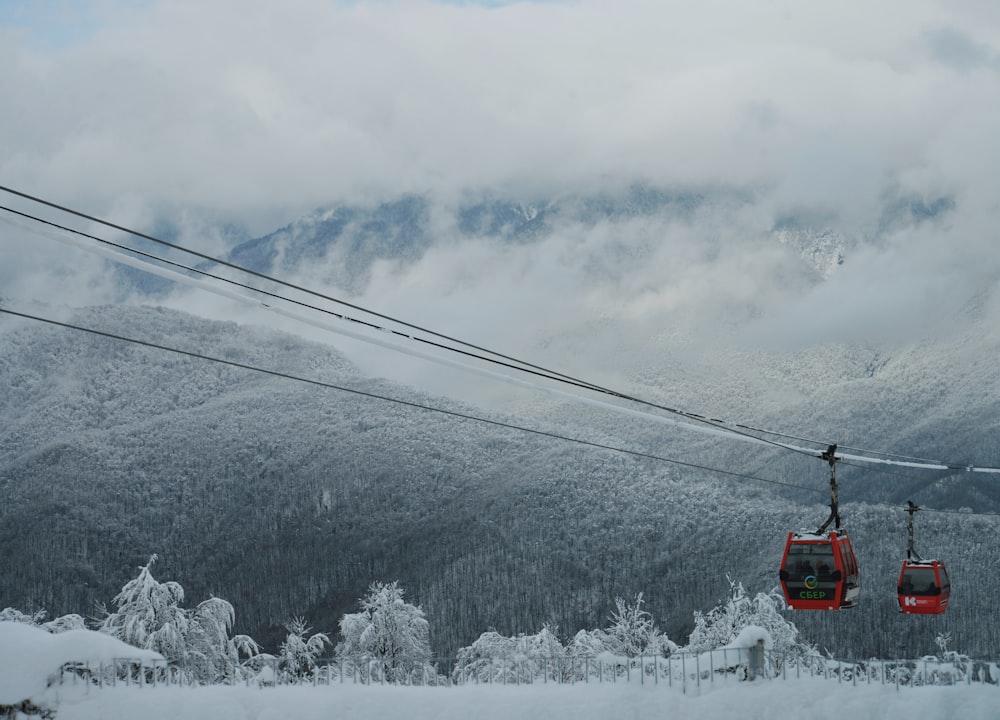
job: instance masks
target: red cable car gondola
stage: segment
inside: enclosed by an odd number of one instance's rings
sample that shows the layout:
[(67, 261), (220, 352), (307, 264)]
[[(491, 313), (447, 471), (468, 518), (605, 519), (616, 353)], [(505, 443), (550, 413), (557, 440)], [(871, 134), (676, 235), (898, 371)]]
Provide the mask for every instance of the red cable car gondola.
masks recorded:
[(913, 515), (919, 508), (912, 501), (908, 501), (909, 525), (908, 531), (909, 535), (907, 558), (903, 563), (897, 585), (897, 595), (901, 613), (909, 614), (940, 614), (946, 611), (950, 598), (950, 580), (945, 564), (937, 560), (922, 560), (915, 551), (913, 536)]
[(942, 614), (947, 608), (950, 597), (950, 580), (944, 563), (936, 560), (919, 561), (905, 560), (900, 573), (897, 590), (900, 611), (907, 614)]
[(834, 610), (853, 607), (857, 602), (860, 590), (856, 558), (847, 531), (842, 529), (825, 533), (789, 532), (779, 575), (787, 604), (794, 610)]
[[(837, 445), (832, 445), (820, 456), (830, 463), (831, 514), (815, 534), (803, 531), (788, 533), (779, 575), (782, 589), (788, 605), (794, 610), (836, 610), (856, 606), (860, 591), (860, 586), (857, 562), (847, 531), (840, 528), (840, 521), (835, 470)], [(827, 529), (834, 520), (836, 529), (827, 533)]]

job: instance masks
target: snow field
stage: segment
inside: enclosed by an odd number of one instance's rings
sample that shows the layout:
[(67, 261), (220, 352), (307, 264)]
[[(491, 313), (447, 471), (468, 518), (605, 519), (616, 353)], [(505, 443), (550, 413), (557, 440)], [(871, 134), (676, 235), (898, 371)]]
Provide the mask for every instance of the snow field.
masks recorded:
[(711, 720), (779, 720), (783, 718), (807, 718), (811, 720), (995, 720), (1000, 717), (1000, 688), (983, 685), (904, 688), (876, 685), (853, 686), (815, 678), (804, 678), (733, 684), (682, 691), (664, 686), (618, 685), (556, 685), (440, 687), (362, 686), (252, 688), (217, 686), (200, 687), (110, 688), (63, 687), (59, 692), (58, 720), (285, 720), (397, 720), (632, 720), (660, 718)]

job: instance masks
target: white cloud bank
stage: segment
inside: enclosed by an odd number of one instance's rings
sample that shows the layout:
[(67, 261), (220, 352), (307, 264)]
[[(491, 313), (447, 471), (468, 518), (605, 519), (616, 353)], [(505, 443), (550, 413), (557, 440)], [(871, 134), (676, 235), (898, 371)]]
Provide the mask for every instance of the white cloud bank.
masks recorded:
[[(604, 229), (512, 253), (472, 246), (451, 257), (442, 248), (405, 277), (389, 276), (369, 290), (382, 309), (434, 327), (458, 307), (480, 306), (564, 328), (611, 316), (639, 321), (639, 333), (672, 333), (658, 321), (670, 310), (688, 329), (765, 315), (778, 340), (812, 327), (812, 337), (878, 336), (897, 328), (922, 331), (927, 309), (962, 307), (975, 281), (998, 273), (996, 180), (1000, 159), (1000, 13), (993, 2), (909, 0), (834, 3), (645, 0), (513, 3), (496, 7), (428, 2), (287, 2), (155, 0), (137, 6), (111, 1), (91, 4), (85, 28), (62, 42), (37, 42), (73, 3), (43, 2), (48, 15), (26, 11), (0, 28), (0, 87), (8, 101), (0, 118), (0, 182), (131, 225), (185, 213), (241, 222), (261, 234), (317, 206), (418, 192), (447, 200), (469, 189), (489, 188), (521, 197), (554, 196), (640, 181), (663, 187), (740, 187), (752, 199), (745, 207), (678, 227)], [(832, 281), (813, 290), (791, 275), (789, 253), (761, 242), (780, 218), (807, 212), (861, 243)], [(954, 209), (931, 227), (880, 232), (887, 197), (948, 198)], [(8, 288), (41, 287), (44, 280), (20, 269), (39, 266), (22, 236), (0, 227), (0, 277)], [(572, 250), (597, 258), (611, 241), (640, 250), (640, 262), (610, 262), (602, 283)], [(754, 306), (742, 317), (731, 317), (738, 305)]]
[(285, 3), (173, 0), (126, 11), (117, 2), (96, 5), (107, 10), (95, 32), (68, 47), (39, 51), (24, 32), (4, 30), (0, 83), (10, 101), (0, 121), (0, 176), (12, 185), (107, 212), (128, 197), (250, 214), (265, 209), (288, 213), (371, 191), (387, 193), (504, 185), (550, 189), (643, 177), (659, 183), (760, 183), (776, 186), (790, 199), (865, 204), (891, 174), (924, 192), (964, 187), (990, 168), (997, 152), (987, 140), (1000, 104), (997, 88), (999, 23), (968, 4), (924, 2), (842, 3), (821, 7), (792, 2), (615, 2), (519, 3), (497, 8), (418, 2), (337, 2), (306, 0)]

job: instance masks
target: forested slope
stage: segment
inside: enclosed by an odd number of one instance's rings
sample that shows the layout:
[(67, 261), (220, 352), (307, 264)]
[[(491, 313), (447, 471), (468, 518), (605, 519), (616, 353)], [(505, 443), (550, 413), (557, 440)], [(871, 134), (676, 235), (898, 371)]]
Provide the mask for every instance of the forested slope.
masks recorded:
[[(491, 627), (505, 633), (531, 632), (550, 622), (566, 634), (604, 624), (616, 598), (644, 591), (650, 611), (669, 635), (682, 639), (691, 628), (693, 611), (712, 608), (725, 595), (729, 575), (756, 591), (772, 589), (786, 531), (818, 525), (825, 516), (825, 464), (798, 457), (788, 469), (772, 466), (754, 448), (672, 433), (588, 411), (497, 419), (676, 457), (675, 452), (731, 470), (812, 487), (805, 491), (603, 450), (53, 328), (24, 325), (0, 335), (0, 413), (5, 420), (0, 433), (0, 606), (92, 614), (97, 603), (108, 602), (151, 553), (158, 553), (157, 577), (180, 581), (193, 599), (215, 594), (235, 604), (238, 629), (273, 644), (279, 624), (302, 614), (319, 630), (332, 631), (373, 580), (397, 580), (428, 614), (435, 651), (449, 655)], [(950, 561), (955, 583), (953, 606), (945, 618), (904, 619), (895, 611), (894, 583), (905, 548), (905, 519), (897, 507), (847, 503), (844, 512), (863, 566), (865, 601), (852, 612), (796, 618), (806, 637), (836, 652), (886, 656), (930, 650), (936, 632), (951, 630), (956, 647), (972, 654), (990, 655), (996, 643), (978, 620), (989, 614), (995, 558), (984, 550), (998, 526), (995, 517), (925, 513), (919, 517), (921, 547)], [(152, 308), (94, 308), (75, 315), (81, 324), (363, 390), (480, 415), (487, 413), (361, 376), (332, 349), (274, 333)]]

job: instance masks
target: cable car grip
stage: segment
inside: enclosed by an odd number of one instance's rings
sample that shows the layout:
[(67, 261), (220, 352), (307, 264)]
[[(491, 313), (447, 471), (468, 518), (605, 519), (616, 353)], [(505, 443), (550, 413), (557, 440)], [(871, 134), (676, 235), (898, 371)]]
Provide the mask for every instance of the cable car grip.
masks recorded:
[(827, 450), (819, 456), (828, 462), (830, 467), (830, 494), (831, 498), (830, 507), (831, 511), (829, 516), (819, 529), (816, 534), (822, 535), (833, 521), (835, 524), (835, 529), (840, 530), (840, 520), (835, 467), (837, 460), (836, 453), (838, 446), (836, 443), (828, 446)]

